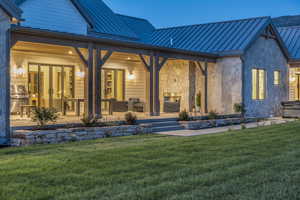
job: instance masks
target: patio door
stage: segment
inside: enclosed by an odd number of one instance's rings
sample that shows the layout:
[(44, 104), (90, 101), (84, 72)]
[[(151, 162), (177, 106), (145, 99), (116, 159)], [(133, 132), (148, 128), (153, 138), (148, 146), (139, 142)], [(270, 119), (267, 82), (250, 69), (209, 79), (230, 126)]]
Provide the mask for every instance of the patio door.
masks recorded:
[(50, 108), (54, 108), (60, 112), (63, 110), (63, 103), (64, 99), (70, 98), (74, 98), (74, 91), (75, 93), (74, 87), (75, 83), (74, 74), (74, 66), (55, 65), (39, 64), (29, 64), (28, 79), (29, 103), (30, 105), (34, 105), (40, 107)]
[(102, 75), (103, 75), (102, 79), (103, 81), (102, 86), (103, 84), (103, 90), (102, 94), (105, 100), (106, 99), (115, 99), (118, 101), (123, 101), (125, 97), (125, 71), (120, 69), (104, 69)]

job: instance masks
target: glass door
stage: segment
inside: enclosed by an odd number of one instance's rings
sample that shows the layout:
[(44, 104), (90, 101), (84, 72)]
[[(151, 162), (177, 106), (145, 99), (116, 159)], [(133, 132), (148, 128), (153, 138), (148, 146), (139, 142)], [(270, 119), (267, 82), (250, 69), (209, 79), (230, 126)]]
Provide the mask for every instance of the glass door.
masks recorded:
[[(41, 64), (29, 64), (28, 81), (29, 100), (30, 105), (39, 106), (37, 107), (53, 108), (60, 112), (64, 111), (63, 110), (63, 102), (69, 99), (73, 100), (75, 92), (75, 78), (74, 80), (75, 71), (74, 66), (53, 65)], [(74, 102), (67, 103), (71, 105), (67, 110), (74, 110)]]
[(39, 71), (39, 66), (37, 65), (29, 65), (28, 72), (28, 85), (29, 101), (29, 105), (38, 106), (39, 106), (39, 75), (38, 77)]
[(63, 80), (62, 82), (63, 77), (62, 75), (63, 71), (62, 67), (56, 66), (52, 66), (51, 68), (52, 72), (51, 83), (51, 99), (50, 97), (51, 103), (51, 107), (55, 109), (60, 112), (62, 111), (62, 103), (63, 85)]
[(50, 70), (49, 66), (47, 66), (41, 65), (43, 66), (39, 66), (39, 77), (38, 75), (39, 83), (39, 93), (38, 97), (39, 107), (44, 107), (46, 108), (50, 107), (50, 94), (51, 90), (50, 85)]

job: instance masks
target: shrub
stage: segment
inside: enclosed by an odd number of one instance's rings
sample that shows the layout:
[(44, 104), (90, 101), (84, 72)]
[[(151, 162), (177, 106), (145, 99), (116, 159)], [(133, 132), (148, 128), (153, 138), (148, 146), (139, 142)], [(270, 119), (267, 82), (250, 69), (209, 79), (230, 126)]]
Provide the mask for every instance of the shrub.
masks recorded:
[(137, 120), (137, 116), (130, 112), (129, 112), (125, 114), (125, 120), (128, 126), (129, 125), (135, 125)]
[(208, 117), (209, 120), (213, 120), (218, 118), (218, 113), (215, 111), (213, 110), (209, 112)]
[(190, 121), (190, 117), (188, 112), (185, 110), (179, 113), (179, 121)]
[(89, 116), (85, 115), (81, 120), (81, 121), (85, 127), (92, 127), (96, 126), (99, 122), (99, 118), (93, 117), (94, 116)]
[(196, 97), (196, 106), (199, 108), (201, 108), (201, 93), (199, 92)]
[(56, 110), (52, 108), (36, 108), (34, 109), (33, 110), (33, 116), (31, 117), (34, 122), (37, 122), (38, 126), (42, 127), (46, 125), (47, 125), (47, 123), (51, 122), (55, 123), (58, 118), (58, 115)]
[(238, 103), (234, 104), (234, 111), (237, 113), (244, 113), (245, 111), (244, 105), (241, 103)]

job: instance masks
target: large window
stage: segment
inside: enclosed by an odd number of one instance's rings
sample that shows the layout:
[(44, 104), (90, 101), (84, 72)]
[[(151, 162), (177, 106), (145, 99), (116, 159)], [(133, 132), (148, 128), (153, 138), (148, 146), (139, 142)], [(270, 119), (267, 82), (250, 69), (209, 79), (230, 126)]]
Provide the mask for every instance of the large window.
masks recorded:
[(280, 71), (276, 70), (275, 72), (274, 70), (274, 85), (280, 85), (281, 78), (281, 74)]
[(266, 85), (265, 87), (266, 80), (265, 82), (266, 76), (265, 70), (261, 69), (252, 69), (252, 99), (255, 100), (264, 100), (265, 98), (265, 91)]

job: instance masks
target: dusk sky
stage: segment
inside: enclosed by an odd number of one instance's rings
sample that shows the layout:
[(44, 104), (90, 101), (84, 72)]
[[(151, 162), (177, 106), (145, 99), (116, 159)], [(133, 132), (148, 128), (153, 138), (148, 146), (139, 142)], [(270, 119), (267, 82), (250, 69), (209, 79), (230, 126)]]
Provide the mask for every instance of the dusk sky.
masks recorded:
[(253, 17), (262, 16), (271, 16), (273, 17), (287, 15), (300, 15), (300, 0), (104, 0), (115, 12), (128, 15), (145, 18), (152, 22), (157, 28), (163, 27), (192, 24), (196, 24), (219, 21)]

